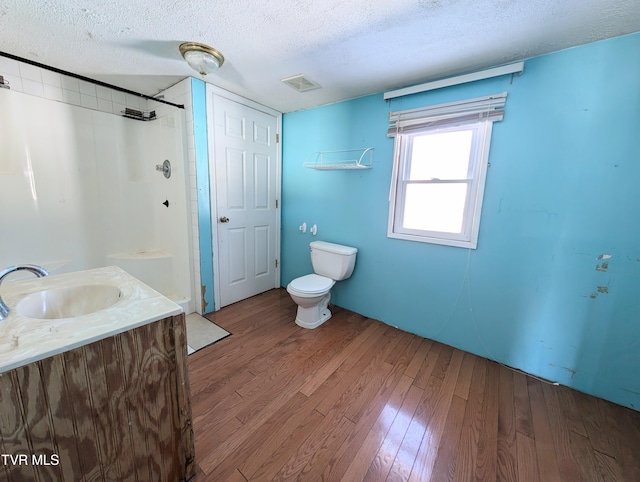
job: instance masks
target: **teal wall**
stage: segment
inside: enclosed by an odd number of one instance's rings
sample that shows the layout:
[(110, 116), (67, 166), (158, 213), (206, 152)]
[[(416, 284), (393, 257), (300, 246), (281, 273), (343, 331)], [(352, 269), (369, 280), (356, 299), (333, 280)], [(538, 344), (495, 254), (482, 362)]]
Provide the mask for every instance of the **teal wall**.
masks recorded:
[[(282, 282), (285, 287), (293, 278), (312, 272), (307, 244), (316, 238), (359, 248), (354, 276), (334, 286), (332, 303), (364, 315), (630, 407), (640, 409), (640, 160), (640, 34), (634, 34), (530, 59), (522, 76), (505, 76), (386, 101), (381, 94), (284, 115), (283, 124)], [(393, 141), (386, 137), (387, 112), (493, 94), (508, 91), (504, 121), (494, 124), (488, 174), (477, 250), (469, 250), (386, 238)], [(313, 151), (375, 147), (373, 168), (366, 171), (318, 171), (302, 168), (303, 161)], [(319, 225), (318, 237), (300, 233), (298, 226), (303, 222)]]
[(200, 290), (196, 289), (196, 294), (202, 295), (202, 308), (203, 314), (214, 312), (213, 260), (212, 256), (207, 256), (206, 253), (212, 253), (212, 236), (209, 163), (208, 154), (208, 141), (206, 103), (206, 85), (202, 80), (191, 78), (191, 86), (193, 113), (194, 139), (197, 187), (199, 244), (200, 258), (200, 279), (201, 283)]

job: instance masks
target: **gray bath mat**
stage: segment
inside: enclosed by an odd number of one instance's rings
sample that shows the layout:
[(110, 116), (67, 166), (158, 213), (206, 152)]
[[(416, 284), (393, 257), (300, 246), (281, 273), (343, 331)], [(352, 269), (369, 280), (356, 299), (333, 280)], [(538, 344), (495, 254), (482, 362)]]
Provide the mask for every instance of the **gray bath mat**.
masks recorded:
[(186, 316), (187, 340), (189, 355), (197, 351), (230, 335), (230, 333), (203, 317), (195, 313), (193, 313)]

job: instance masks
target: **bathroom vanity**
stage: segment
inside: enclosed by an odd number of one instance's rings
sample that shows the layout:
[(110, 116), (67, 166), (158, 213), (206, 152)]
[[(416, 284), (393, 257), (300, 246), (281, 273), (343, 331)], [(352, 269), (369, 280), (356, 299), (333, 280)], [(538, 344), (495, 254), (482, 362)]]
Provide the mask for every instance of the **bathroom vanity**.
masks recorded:
[(0, 480), (53, 480), (57, 481), (102, 480), (176, 481), (187, 480), (195, 475), (194, 448), (187, 366), (185, 316), (179, 306), (115, 266), (4, 284), (0, 293), (12, 312), (0, 325)]

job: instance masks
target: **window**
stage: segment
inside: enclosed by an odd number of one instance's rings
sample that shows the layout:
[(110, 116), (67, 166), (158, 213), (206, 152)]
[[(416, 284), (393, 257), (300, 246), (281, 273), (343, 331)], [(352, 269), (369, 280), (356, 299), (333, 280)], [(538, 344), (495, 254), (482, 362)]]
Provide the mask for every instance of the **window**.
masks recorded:
[(492, 125), (494, 121), (501, 120), (506, 93), (500, 95), (468, 101), (390, 114), (389, 136), (395, 136), (395, 155), (390, 198), (388, 237), (476, 249)]

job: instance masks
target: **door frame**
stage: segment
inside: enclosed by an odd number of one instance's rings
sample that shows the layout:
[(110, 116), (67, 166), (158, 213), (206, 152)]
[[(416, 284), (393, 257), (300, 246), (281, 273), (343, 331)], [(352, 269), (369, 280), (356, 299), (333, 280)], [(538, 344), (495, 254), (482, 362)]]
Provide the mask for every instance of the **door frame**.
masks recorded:
[(276, 144), (276, 186), (275, 190), (277, 205), (276, 209), (275, 256), (278, 264), (275, 270), (275, 287), (280, 287), (280, 277), (281, 213), (282, 147), (282, 113), (206, 82), (206, 107), (208, 146), (207, 145), (209, 164), (209, 180), (210, 184), (209, 195), (211, 219), (213, 270), (214, 311), (218, 311), (221, 307), (220, 284), (220, 272), (218, 258), (218, 210), (216, 197), (215, 128), (213, 121), (213, 100), (215, 95), (273, 116), (276, 118), (276, 135), (279, 140)]

